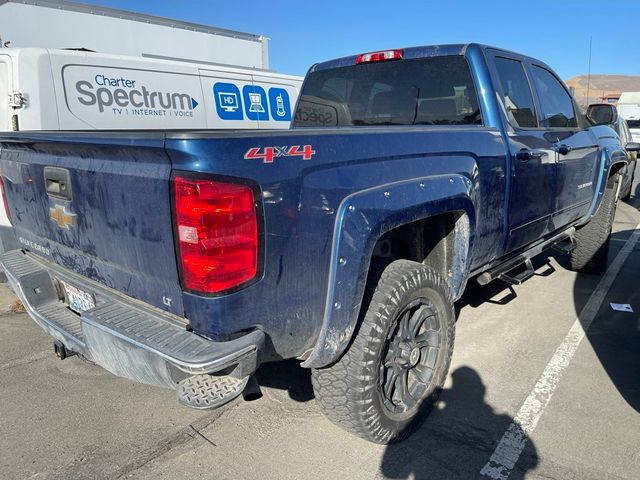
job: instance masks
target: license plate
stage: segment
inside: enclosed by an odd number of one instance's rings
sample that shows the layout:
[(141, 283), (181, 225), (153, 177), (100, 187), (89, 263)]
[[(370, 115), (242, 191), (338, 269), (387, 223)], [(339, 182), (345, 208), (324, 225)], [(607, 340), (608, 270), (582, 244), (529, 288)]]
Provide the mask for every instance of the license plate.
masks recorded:
[(93, 295), (90, 294), (64, 282), (61, 282), (65, 290), (66, 298), (69, 308), (77, 313), (81, 313), (95, 307), (95, 301)]

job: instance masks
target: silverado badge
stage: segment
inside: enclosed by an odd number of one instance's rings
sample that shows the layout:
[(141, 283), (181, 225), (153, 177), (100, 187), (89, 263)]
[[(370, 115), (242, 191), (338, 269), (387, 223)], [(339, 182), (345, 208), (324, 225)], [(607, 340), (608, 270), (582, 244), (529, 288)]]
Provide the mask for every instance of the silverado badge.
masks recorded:
[(55, 207), (50, 208), (50, 219), (56, 223), (58, 227), (66, 229), (70, 229), (70, 227), (75, 225), (76, 214), (67, 211), (66, 207), (59, 205), (55, 205)]

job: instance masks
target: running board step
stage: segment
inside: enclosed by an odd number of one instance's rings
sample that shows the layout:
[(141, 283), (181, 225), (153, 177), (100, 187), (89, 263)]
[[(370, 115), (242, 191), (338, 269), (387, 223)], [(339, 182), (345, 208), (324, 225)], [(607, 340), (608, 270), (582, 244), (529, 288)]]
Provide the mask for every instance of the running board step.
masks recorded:
[(533, 276), (535, 272), (532, 263), (530, 259), (524, 260), (525, 270), (513, 276), (508, 273), (510, 272), (500, 274), (497, 278), (511, 285), (519, 285)]
[(556, 244), (553, 247), (553, 249), (561, 253), (568, 254), (572, 252), (576, 247), (576, 243), (572, 240), (574, 239), (569, 239), (568, 241), (564, 241)]
[(183, 405), (196, 409), (204, 410), (217, 408), (233, 400), (241, 394), (249, 381), (249, 376), (242, 379), (229, 376), (217, 376), (202, 374), (189, 377), (178, 383), (176, 393), (178, 402)]
[[(573, 243), (572, 239), (575, 233), (575, 226), (568, 229), (550, 238), (529, 248), (515, 257), (492, 267), (477, 276), (477, 282), (481, 285), (485, 285), (496, 279), (500, 279), (512, 284), (519, 284), (529, 278), (534, 274), (530, 259), (549, 248), (553, 247), (554, 245), (568, 240)], [(524, 262), (528, 270), (513, 276), (508, 273), (521, 266)]]

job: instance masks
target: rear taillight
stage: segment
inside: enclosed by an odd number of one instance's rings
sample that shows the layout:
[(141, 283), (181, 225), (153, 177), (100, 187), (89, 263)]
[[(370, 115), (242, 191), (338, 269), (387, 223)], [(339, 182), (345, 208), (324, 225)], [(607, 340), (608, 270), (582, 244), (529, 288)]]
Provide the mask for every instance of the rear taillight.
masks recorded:
[(11, 222), (11, 218), (8, 204), (5, 191), (4, 184), (4, 180), (1, 174), (0, 177), (0, 191), (2, 198), (3, 204), (7, 219)]
[(392, 50), (381, 51), (375, 52), (367, 53), (359, 55), (356, 60), (356, 64), (368, 63), (388, 61), (393, 60), (401, 60), (403, 57), (403, 49), (394, 49)]
[(176, 177), (174, 183), (175, 218), (183, 285), (186, 289), (206, 293), (219, 293), (241, 285), (253, 279), (258, 272), (258, 252), (259, 244), (256, 206), (253, 191), (249, 186), (207, 180)]

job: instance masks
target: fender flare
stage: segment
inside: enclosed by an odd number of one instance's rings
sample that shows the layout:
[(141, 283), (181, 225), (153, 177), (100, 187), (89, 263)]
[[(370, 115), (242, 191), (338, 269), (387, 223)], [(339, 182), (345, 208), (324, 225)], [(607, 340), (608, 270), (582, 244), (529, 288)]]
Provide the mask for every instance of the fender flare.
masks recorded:
[(314, 347), (302, 366), (309, 368), (319, 368), (334, 363), (346, 349), (356, 328), (373, 249), (377, 241), (383, 234), (400, 226), (440, 214), (458, 212), (463, 220), (457, 222), (466, 235), (461, 236), (463, 241), (456, 241), (455, 249), (461, 252), (456, 261), (455, 273), (452, 277), (454, 297), (458, 298), (465, 285), (469, 271), (470, 252), (473, 242), (475, 227), (475, 209), (471, 196), (472, 182), (465, 176), (456, 174), (425, 177), (405, 180), (360, 191), (347, 196), (341, 203), (337, 212), (332, 242), (331, 260), (324, 315), (321, 329)]
[(597, 182), (594, 196), (588, 211), (576, 225), (576, 227), (580, 227), (588, 223), (598, 210), (606, 188), (608, 180), (612, 173), (628, 164), (628, 159), (625, 151), (619, 146), (614, 148), (608, 147), (602, 148), (600, 155), (600, 160), (599, 165)]

